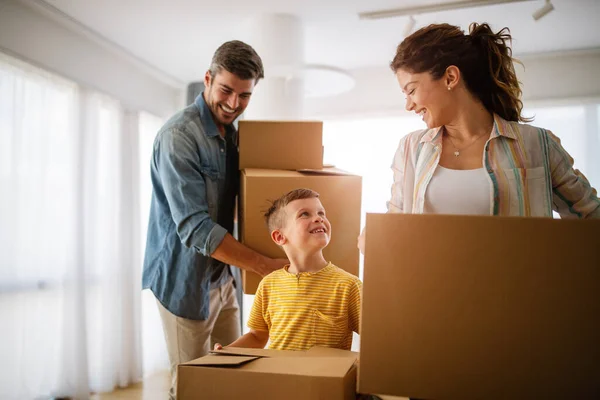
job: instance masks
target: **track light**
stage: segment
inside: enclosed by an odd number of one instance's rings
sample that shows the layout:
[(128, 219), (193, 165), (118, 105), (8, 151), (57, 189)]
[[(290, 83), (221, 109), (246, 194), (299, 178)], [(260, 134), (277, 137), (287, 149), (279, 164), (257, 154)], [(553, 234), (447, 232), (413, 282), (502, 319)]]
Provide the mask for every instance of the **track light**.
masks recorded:
[(539, 9), (535, 11), (532, 15), (534, 20), (536, 20), (536, 21), (540, 19), (549, 13), (553, 10), (554, 10), (554, 6), (552, 4), (550, 0), (546, 0), (545, 4)]
[(408, 20), (406, 26), (405, 24), (404, 33), (404, 37), (406, 37), (410, 35), (413, 31), (415, 27), (416, 23), (416, 19), (411, 15)]
[(371, 20), (395, 17), (402, 16), (406, 16), (431, 13), (459, 9), (472, 8), (477, 7), (520, 2), (531, 1), (534, 0), (447, 0), (434, 4), (430, 4), (399, 8), (364, 12), (359, 12), (359, 18), (363, 20)]

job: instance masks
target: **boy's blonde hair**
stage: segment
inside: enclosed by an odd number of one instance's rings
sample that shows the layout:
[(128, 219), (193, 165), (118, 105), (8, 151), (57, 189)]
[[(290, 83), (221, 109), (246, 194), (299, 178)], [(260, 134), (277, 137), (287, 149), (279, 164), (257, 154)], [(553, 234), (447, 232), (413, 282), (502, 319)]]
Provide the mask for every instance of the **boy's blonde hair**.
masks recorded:
[(282, 228), (285, 224), (285, 217), (286, 217), (284, 209), (287, 205), (293, 201), (298, 200), (312, 198), (319, 198), (319, 193), (307, 188), (298, 188), (300, 189), (295, 189), (289, 192), (277, 199), (273, 201), (270, 207), (264, 215), (268, 228), (270, 232)]

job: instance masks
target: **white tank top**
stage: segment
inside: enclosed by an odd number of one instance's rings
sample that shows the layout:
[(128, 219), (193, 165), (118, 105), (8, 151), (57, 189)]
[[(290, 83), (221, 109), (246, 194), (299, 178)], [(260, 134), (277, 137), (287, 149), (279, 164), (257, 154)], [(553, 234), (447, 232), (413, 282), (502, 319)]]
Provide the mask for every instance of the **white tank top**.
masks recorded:
[(491, 215), (491, 205), (490, 184), (487, 176), (487, 172), (483, 168), (471, 170), (456, 170), (448, 169), (438, 165), (430, 181), (426, 190), (423, 213), (446, 214), (475, 215)]

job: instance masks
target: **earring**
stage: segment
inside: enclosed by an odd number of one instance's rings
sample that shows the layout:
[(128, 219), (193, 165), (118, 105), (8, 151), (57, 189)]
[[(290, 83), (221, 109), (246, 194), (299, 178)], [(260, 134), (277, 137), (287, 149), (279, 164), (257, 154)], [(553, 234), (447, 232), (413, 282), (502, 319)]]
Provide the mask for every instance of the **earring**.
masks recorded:
[(451, 87), (449, 86), (447, 87), (448, 91), (451, 91)]

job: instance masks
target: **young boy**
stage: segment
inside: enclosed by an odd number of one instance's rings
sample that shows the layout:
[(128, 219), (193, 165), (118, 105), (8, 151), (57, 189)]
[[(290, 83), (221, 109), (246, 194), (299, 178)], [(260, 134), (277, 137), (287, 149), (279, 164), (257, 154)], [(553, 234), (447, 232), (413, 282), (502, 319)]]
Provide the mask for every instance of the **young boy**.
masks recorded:
[[(296, 189), (275, 200), (265, 216), (272, 240), (284, 249), (291, 264), (266, 276), (259, 285), (248, 322), (249, 332), (232, 343), (230, 347), (264, 348), (270, 338), (269, 348), (283, 350), (306, 350), (316, 345), (350, 350), (352, 342), (352, 332), (359, 333), (362, 283), (357, 277), (337, 267), (323, 257), (322, 251), (329, 243), (331, 236), (331, 227), (317, 193), (309, 189)], [(216, 344), (214, 349), (220, 349), (222, 345)]]

